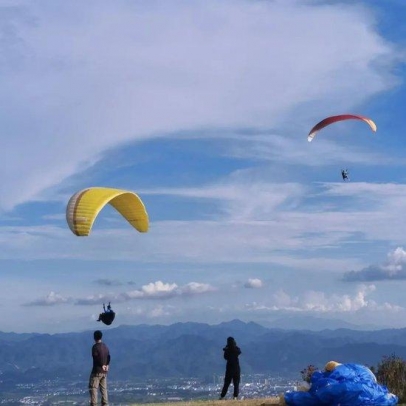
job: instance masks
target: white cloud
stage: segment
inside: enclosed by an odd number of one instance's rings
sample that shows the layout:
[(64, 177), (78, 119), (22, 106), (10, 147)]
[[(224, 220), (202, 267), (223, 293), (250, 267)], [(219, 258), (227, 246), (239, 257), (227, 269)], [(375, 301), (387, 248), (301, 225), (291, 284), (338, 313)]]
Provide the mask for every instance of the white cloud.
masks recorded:
[(97, 294), (89, 295), (84, 298), (80, 298), (75, 300), (75, 304), (78, 305), (90, 305), (104, 303), (114, 301), (115, 297), (113, 294), (104, 294), (101, 293)]
[[(347, 256), (345, 261), (341, 258), (333, 258), (317, 251), (322, 248), (336, 248), (344, 244), (357, 232), (357, 241), (374, 240), (401, 242), (404, 236), (398, 226), (403, 214), (392, 212), (376, 212), (358, 211), (355, 206), (354, 211), (341, 212), (332, 209), (320, 212), (290, 211), (276, 210), (260, 221), (227, 219), (216, 218), (211, 221), (161, 221), (153, 222), (149, 233), (141, 234), (134, 231), (124, 222), (120, 225), (124, 228), (95, 228), (89, 238), (76, 238), (67, 227), (41, 226), (0, 227), (0, 259), (22, 258), (27, 259), (82, 259), (131, 260), (146, 262), (206, 262), (210, 263), (225, 262), (280, 263), (300, 268), (319, 267), (323, 258), (323, 269), (332, 269), (341, 271), (364, 265), (363, 261)], [(316, 258), (308, 258), (310, 252), (318, 254)], [(369, 221), (374, 214), (374, 222)]]
[(394, 273), (398, 272), (398, 271), (403, 269), (403, 267), (406, 263), (406, 251), (401, 247), (397, 247), (396, 249), (388, 253), (388, 262), (386, 266), (386, 268), (389, 272)]
[(382, 205), (386, 207), (396, 208), (400, 208), (402, 203), (406, 197), (406, 185), (401, 183), (377, 183), (355, 182), (350, 183), (334, 183), (324, 184), (325, 189), (324, 194), (327, 196), (339, 196), (341, 197), (346, 196), (361, 200), (368, 203), (373, 203), (376, 205)]
[(53, 306), (61, 304), (67, 304), (72, 302), (72, 298), (64, 296), (55, 292), (50, 292), (46, 297), (37, 299), (31, 302), (24, 304), (24, 306)]
[(280, 289), (272, 295), (272, 297), (275, 308), (286, 308), (291, 306), (292, 304), (297, 302), (297, 299), (291, 298), (289, 294), (284, 291)]
[(344, 280), (349, 282), (370, 281), (395, 280), (406, 280), (406, 251), (401, 247), (397, 247), (396, 249), (388, 253), (386, 263), (379, 265), (369, 265), (369, 266), (357, 271), (346, 272), (343, 277)]
[(191, 282), (181, 287), (180, 286), (179, 293), (181, 295), (196, 295), (215, 291), (216, 289), (209, 284), (203, 283)]
[(263, 281), (257, 278), (250, 278), (246, 283), (245, 281), (244, 287), (247, 288), (252, 288), (256, 289), (264, 287), (263, 286)]
[[(392, 209), (399, 206), (404, 198), (405, 184), (345, 184), (314, 184), (303, 187), (297, 183), (276, 184), (259, 181), (247, 182), (245, 173), (239, 178), (235, 173), (228, 182), (225, 178), (220, 184), (198, 188), (153, 189), (150, 193), (163, 193), (183, 199), (196, 199), (195, 212), (196, 217), (202, 212), (202, 200), (217, 202), (221, 212), (211, 209), (210, 220), (153, 221), (152, 216), (150, 233), (140, 234), (131, 229), (124, 220), (104, 228), (96, 225), (89, 238), (74, 237), (65, 224), (61, 228), (54, 225), (26, 226), (4, 226), (0, 228), (0, 259), (12, 259), (17, 257), (23, 259), (109, 259), (164, 263), (181, 261), (185, 263), (201, 263), (242, 262), (279, 264), (297, 269), (316, 269), (342, 272), (366, 267), (372, 255), (376, 254), (372, 242), (388, 242), (392, 244), (402, 244), (404, 240), (403, 228), (398, 226), (406, 221), (406, 211)], [(364, 260), (355, 248), (355, 244), (363, 244)], [(337, 193), (354, 200), (343, 205)], [(339, 255), (338, 248), (345, 249), (346, 256)], [(367, 207), (361, 207), (366, 201), (371, 202)], [(105, 220), (102, 212), (100, 221)]]
[(144, 298), (165, 297), (171, 297), (175, 294), (178, 289), (178, 285), (175, 283), (169, 284), (171, 283), (163, 283), (161, 280), (156, 282), (152, 283), (142, 286), (140, 290), (135, 290), (131, 292), (128, 292), (129, 297), (134, 298)]
[(177, 297), (199, 295), (215, 291), (216, 289), (208, 284), (193, 282), (188, 283), (182, 286), (179, 286), (175, 283), (165, 283), (161, 281), (157, 281), (144, 285), (139, 289), (120, 293), (91, 295), (87, 297), (78, 299), (74, 302), (78, 305), (90, 305), (102, 302), (110, 301), (115, 303), (119, 303), (134, 300), (150, 300), (169, 299)]
[(281, 311), (300, 312), (323, 313), (354, 313), (362, 310), (366, 310), (371, 312), (382, 311), (398, 312), (405, 309), (403, 307), (385, 302), (379, 303), (367, 297), (376, 290), (375, 285), (360, 285), (352, 296), (347, 294), (342, 295), (318, 291), (308, 290), (297, 296), (291, 296), (283, 290), (279, 290), (272, 295), (271, 303), (255, 303), (245, 306), (251, 311), (266, 311), (270, 312)]
[(249, 171), (245, 171), (232, 174), (229, 179), (225, 179), (217, 184), (202, 186), (198, 188), (162, 188), (151, 190), (141, 190), (142, 195), (168, 195), (200, 200), (211, 199), (217, 201), (220, 210), (226, 218), (235, 221), (262, 219), (274, 213), (277, 208), (290, 208), (295, 207), (306, 192), (307, 188), (297, 183), (272, 183), (262, 179), (258, 179), (258, 175)]
[[(316, 167), (335, 164), (341, 165), (345, 161), (347, 165), (356, 164), (364, 165), (368, 164), (381, 165), (400, 163), (404, 164), (404, 160), (397, 157), (385, 155), (383, 152), (371, 151), (364, 147), (362, 148), (352, 145), (350, 150), (347, 143), (343, 142), (337, 142), (338, 139), (321, 136), (323, 140), (315, 141), (310, 145), (303, 145), (307, 134), (307, 129), (302, 129), (302, 139), (285, 134), (270, 133), (263, 135), (250, 134), (250, 136), (244, 136), (239, 134), (231, 145), (228, 154), (237, 158), (248, 158), (257, 161), (271, 161), (281, 165), (299, 165), (303, 167)], [(341, 134), (346, 130), (340, 129)], [(349, 125), (348, 128), (354, 128)]]
[[(305, 132), (315, 120), (319, 106), (324, 106), (324, 113), (351, 108), (395, 84), (389, 70), (398, 52), (376, 33), (372, 15), (363, 7), (350, 5), (308, 5), (292, 2), (255, 2), (246, 0), (228, 1), (204, 0), (191, 3), (175, 0), (170, 2), (86, 2), (78, 9), (73, 3), (60, 1), (55, 8), (37, 1), (20, 1), (13, 7), (3, 6), (0, 30), (4, 34), (2, 42), (0, 92), (3, 108), (0, 123), (2, 127), (2, 148), (0, 152), (0, 207), (6, 209), (35, 198), (43, 191), (98, 161), (107, 150), (132, 140), (140, 140), (181, 130), (202, 128), (237, 127), (273, 128), (295, 116), (294, 133)], [(386, 66), (377, 66), (376, 61), (385, 61)]]
[(173, 315), (174, 311), (173, 307), (168, 308), (170, 307), (159, 305), (161, 306), (157, 306), (152, 309), (149, 310), (146, 317), (153, 318), (168, 317)]

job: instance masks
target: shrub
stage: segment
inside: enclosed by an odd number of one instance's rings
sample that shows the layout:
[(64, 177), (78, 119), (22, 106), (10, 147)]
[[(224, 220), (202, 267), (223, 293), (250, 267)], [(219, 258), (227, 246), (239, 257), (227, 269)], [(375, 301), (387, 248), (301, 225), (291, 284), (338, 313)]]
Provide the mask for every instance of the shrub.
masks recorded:
[(300, 371), (303, 381), (310, 383), (311, 376), (314, 372), (318, 370), (319, 369), (315, 366), (311, 364), (312, 365), (308, 365), (307, 367)]
[(390, 356), (384, 356), (380, 363), (378, 365), (375, 373), (375, 367), (373, 371), (376, 375), (377, 379), (379, 383), (384, 385), (388, 388), (390, 392), (398, 396), (400, 404), (406, 402), (406, 361), (398, 357), (394, 354)]

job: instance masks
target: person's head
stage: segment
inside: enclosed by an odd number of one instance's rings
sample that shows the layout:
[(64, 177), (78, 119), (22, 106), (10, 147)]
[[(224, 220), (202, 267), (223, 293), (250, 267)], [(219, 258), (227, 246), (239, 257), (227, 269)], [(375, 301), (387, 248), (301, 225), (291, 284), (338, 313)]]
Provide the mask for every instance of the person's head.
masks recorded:
[(100, 330), (96, 330), (94, 333), (94, 339), (95, 341), (99, 341), (101, 340), (103, 335), (101, 331)]
[(230, 336), (230, 337), (227, 338), (227, 345), (230, 346), (235, 346), (236, 344), (236, 342), (234, 338)]
[(324, 366), (325, 371), (331, 372), (332, 371), (338, 366), (341, 365), (341, 364), (335, 361), (328, 361), (330, 362), (326, 363), (325, 368)]

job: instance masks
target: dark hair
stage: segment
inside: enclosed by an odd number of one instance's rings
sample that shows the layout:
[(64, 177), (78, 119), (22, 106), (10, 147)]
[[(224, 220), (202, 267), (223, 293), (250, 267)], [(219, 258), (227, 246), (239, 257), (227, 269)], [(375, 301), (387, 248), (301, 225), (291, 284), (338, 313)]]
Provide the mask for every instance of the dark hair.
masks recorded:
[(230, 336), (230, 337), (227, 338), (227, 345), (230, 346), (235, 346), (236, 344), (236, 342), (234, 338)]
[(103, 335), (101, 331), (100, 330), (96, 330), (94, 333), (94, 340), (97, 341), (101, 340)]

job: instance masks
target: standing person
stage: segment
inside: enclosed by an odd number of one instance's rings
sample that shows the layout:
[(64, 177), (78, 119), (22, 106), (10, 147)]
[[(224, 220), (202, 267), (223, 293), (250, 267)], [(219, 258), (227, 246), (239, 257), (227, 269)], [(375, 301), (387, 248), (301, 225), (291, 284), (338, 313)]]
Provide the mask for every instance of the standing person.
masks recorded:
[(109, 350), (105, 343), (102, 342), (103, 333), (98, 330), (94, 332), (94, 339), (95, 343), (92, 348), (93, 367), (90, 375), (89, 382), (90, 404), (92, 406), (97, 406), (98, 389), (100, 389), (102, 399), (101, 404), (104, 406), (108, 406), (107, 379), (107, 373), (109, 369), (110, 357)]
[(241, 353), (240, 349), (237, 345), (235, 339), (232, 337), (227, 337), (227, 345), (223, 349), (224, 353), (223, 355), (225, 360), (227, 360), (226, 367), (224, 382), (220, 397), (220, 401), (224, 399), (227, 393), (231, 380), (233, 383), (234, 389), (233, 398), (238, 400), (240, 379), (241, 370), (240, 372), (239, 358), (238, 358)]

